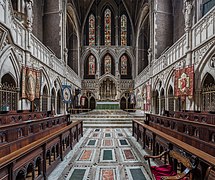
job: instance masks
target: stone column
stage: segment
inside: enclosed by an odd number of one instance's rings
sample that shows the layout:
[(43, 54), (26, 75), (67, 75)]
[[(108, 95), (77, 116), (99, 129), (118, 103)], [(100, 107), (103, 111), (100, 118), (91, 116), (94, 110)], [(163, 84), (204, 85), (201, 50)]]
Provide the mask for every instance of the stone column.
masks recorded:
[(119, 40), (118, 42), (119, 37), (119, 33), (118, 30), (119, 32), (118, 21), (119, 17), (117, 15), (115, 18), (115, 45), (118, 46), (119, 44)]
[(96, 40), (97, 42), (97, 46), (100, 46), (101, 40), (101, 34), (100, 36), (101, 32), (100, 29), (101, 31), (101, 17), (99, 16), (97, 16), (97, 23), (98, 21), (97, 30), (97, 36)]
[(191, 48), (192, 50), (192, 31), (191, 33), (192, 19), (193, 14), (192, 12), (193, 6), (191, 0), (184, 0), (184, 6), (183, 10), (185, 22), (185, 26), (186, 42), (186, 55), (187, 53), (186, 61), (186, 65), (191, 65), (192, 63)]

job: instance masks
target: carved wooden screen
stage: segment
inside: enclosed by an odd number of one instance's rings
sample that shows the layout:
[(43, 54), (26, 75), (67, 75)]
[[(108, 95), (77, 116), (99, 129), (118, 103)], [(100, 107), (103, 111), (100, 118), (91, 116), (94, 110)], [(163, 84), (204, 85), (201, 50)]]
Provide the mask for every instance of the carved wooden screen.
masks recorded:
[(88, 63), (89, 61), (88, 66), (88, 75), (95, 75), (95, 57), (92, 55), (90, 55), (88, 59)]
[(104, 61), (104, 72), (107, 73), (111, 73), (111, 56), (110, 55), (106, 55)]
[(104, 23), (105, 38), (105, 45), (111, 45), (111, 11), (108, 9), (105, 10)]
[(127, 75), (127, 70), (128, 66), (127, 68), (128, 61), (127, 63), (128, 59), (126, 55), (123, 55), (121, 58), (121, 75)]
[(127, 44), (127, 17), (124, 15), (122, 15), (121, 18), (121, 44), (122, 46), (126, 46)]
[(91, 46), (95, 45), (95, 17), (92, 13), (89, 17), (89, 45)]

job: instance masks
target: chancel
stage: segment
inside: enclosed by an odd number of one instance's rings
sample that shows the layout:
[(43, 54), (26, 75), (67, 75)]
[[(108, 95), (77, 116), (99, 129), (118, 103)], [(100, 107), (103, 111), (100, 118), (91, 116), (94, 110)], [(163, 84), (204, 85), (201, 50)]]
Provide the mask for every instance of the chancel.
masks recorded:
[(166, 179), (197, 180), (215, 180), (215, 0), (57, 0), (0, 0), (0, 180), (115, 180), (162, 180)]

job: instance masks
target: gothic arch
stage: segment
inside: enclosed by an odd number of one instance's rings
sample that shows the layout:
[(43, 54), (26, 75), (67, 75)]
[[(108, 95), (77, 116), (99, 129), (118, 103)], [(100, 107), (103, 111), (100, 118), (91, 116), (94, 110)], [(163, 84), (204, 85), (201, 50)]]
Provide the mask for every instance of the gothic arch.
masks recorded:
[(80, 66), (79, 54), (80, 40), (80, 36), (79, 31), (80, 33), (79, 24), (77, 18), (75, 9), (71, 3), (68, 3), (67, 6), (67, 21), (66, 19), (67, 25), (66, 24), (67, 30), (67, 37), (68, 41), (66, 46), (68, 50), (67, 65), (68, 63), (69, 67), (73, 69), (73, 70), (76, 74), (80, 74), (80, 70), (79, 66)]
[(214, 69), (207, 67), (207, 65), (212, 57), (213, 57), (214, 54), (215, 56), (215, 42), (212, 44), (211, 44), (210, 48), (203, 54), (201, 59), (195, 71), (195, 82), (198, 82), (195, 84), (195, 88), (197, 89), (201, 89), (201, 83), (203, 80), (203, 79), (207, 73), (209, 73), (213, 75), (214, 73)]
[(116, 44), (115, 37), (116, 33), (115, 29), (116, 21), (115, 23), (115, 18), (117, 10), (117, 6), (115, 2), (113, 1), (108, 2), (103, 0), (101, 1), (104, 1), (99, 4), (99, 8), (98, 8), (100, 13), (101, 21), (101, 26), (100, 33), (101, 37), (100, 42), (101, 45), (105, 45), (105, 33), (104, 29), (105, 21), (104, 23), (105, 12), (108, 8), (109, 9), (111, 13), (111, 45), (115, 45)]
[(105, 62), (105, 57), (110, 56), (111, 60), (111, 70), (110, 75), (111, 73), (114, 77), (116, 73), (115, 74), (116, 68), (116, 63), (114, 62), (116, 62), (112, 55), (110, 53), (106, 53), (102, 58), (100, 64), (100, 74), (102, 77), (105, 73), (105, 68), (104, 70)]
[(51, 82), (48, 74), (47, 73), (46, 69), (42, 68), (41, 71), (42, 71), (41, 75), (42, 74), (41, 78), (42, 76), (41, 92), (42, 90), (45, 85), (46, 85), (50, 93)]
[[(86, 57), (83, 64), (84, 68), (83, 66), (84, 70), (84, 79), (95, 79), (96, 74), (98, 70), (98, 62), (95, 56), (91, 53), (90, 54), (89, 53), (87, 57), (86, 55)], [(91, 57), (92, 55), (95, 61), (94, 64), (95, 68), (94, 66), (95, 70), (95, 74), (94, 75), (90, 75), (89, 72), (89, 57)]]
[(5, 74), (10, 73), (14, 78), (16, 82), (16, 86), (19, 87), (20, 85), (20, 78), (19, 78), (21, 73), (21, 69), (19, 63), (19, 62), (12, 48), (13, 47), (10, 47), (6, 49), (0, 56), (1, 61), (0, 62), (0, 78), (4, 76)]
[(164, 87), (166, 91), (165, 90), (167, 96), (168, 89), (170, 85), (173, 87), (173, 91), (174, 89), (174, 73), (175, 71), (174, 66), (169, 72), (167, 77), (164, 83)]

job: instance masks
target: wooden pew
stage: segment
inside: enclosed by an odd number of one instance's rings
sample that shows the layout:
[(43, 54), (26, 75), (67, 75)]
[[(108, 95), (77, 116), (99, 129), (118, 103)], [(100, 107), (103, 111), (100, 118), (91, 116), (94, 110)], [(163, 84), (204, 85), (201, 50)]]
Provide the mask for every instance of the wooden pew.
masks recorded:
[(213, 166), (214, 167), (210, 167), (212, 166), (208, 167), (205, 178), (204, 180), (215, 180), (215, 167)]
[[(149, 169), (150, 169), (153, 180), (162, 179), (162, 180), (171, 179), (171, 180), (178, 179), (182, 179), (186, 177), (190, 180), (192, 180), (193, 175), (191, 174), (193, 173), (192, 170), (194, 170), (196, 168), (198, 161), (196, 158), (195, 161), (193, 161), (189, 158), (184, 156), (178, 152), (177, 152), (173, 150), (167, 150), (169, 151), (164, 151), (164, 152), (157, 156), (153, 156), (147, 155), (144, 156), (145, 160), (147, 160), (149, 165)], [(168, 156), (168, 160), (169, 164), (167, 164), (159, 166), (151, 166), (150, 159), (159, 159), (163, 157), (164, 156)], [(177, 170), (178, 169), (174, 169), (175, 165), (174, 164), (175, 162), (183, 164), (183, 165), (185, 168), (182, 172), (178, 173)]]
[[(194, 175), (199, 177), (203, 180), (205, 176), (207, 168), (210, 166), (214, 166), (215, 162), (215, 157), (209, 154), (202, 150), (196, 148), (191, 145), (193, 144), (186, 143), (172, 136), (167, 134), (167, 131), (163, 131), (163, 132), (141, 122), (137, 120), (133, 120), (132, 125), (133, 123), (132, 130), (132, 134), (147, 152), (151, 155), (159, 155), (162, 151), (158, 153), (156, 144), (159, 144), (163, 146), (163, 150), (167, 149), (176, 150), (179, 152), (181, 152), (191, 156), (192, 155), (196, 156), (199, 160), (199, 164), (195, 171)], [(156, 162), (161, 164), (165, 163), (163, 159), (162, 160)], [(148, 135), (151, 139), (149, 143), (148, 141)], [(159, 151), (161, 148), (161, 146), (159, 146)]]

